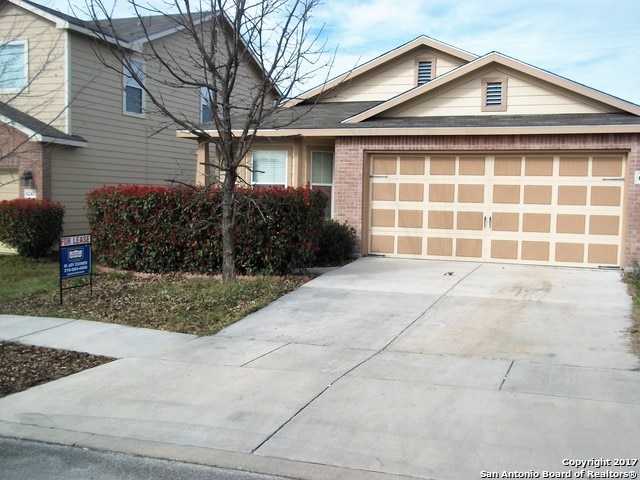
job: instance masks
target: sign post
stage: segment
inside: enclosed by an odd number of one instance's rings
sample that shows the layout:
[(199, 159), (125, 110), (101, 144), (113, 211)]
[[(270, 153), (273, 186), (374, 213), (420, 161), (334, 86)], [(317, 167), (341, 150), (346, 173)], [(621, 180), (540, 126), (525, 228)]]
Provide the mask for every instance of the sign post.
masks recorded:
[[(60, 267), (60, 304), (63, 305), (63, 290), (78, 288), (86, 286), (90, 286), (90, 297), (92, 294), (92, 270), (91, 247), (91, 234), (83, 234), (85, 235), (65, 236), (59, 237)], [(90, 282), (63, 288), (63, 280), (88, 275)]]

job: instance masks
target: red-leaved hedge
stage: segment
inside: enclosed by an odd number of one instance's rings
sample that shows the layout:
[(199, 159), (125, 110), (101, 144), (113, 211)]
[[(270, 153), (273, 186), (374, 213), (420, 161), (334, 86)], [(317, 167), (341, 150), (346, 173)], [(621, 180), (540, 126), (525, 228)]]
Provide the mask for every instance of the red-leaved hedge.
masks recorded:
[(38, 258), (47, 255), (62, 232), (64, 212), (64, 208), (61, 204), (37, 199), (17, 199), (0, 201), (0, 241), (16, 249), (21, 256)]
[[(221, 230), (222, 194), (219, 189), (126, 185), (122, 186), (106, 186), (90, 192), (87, 196), (87, 213), (93, 237), (93, 254), (96, 260), (112, 267), (145, 272), (175, 272), (180, 271), (213, 273), (220, 271), (222, 259), (222, 235)], [(259, 188), (237, 190), (236, 267), (239, 273), (284, 273), (304, 268), (313, 262), (318, 245), (327, 197), (322, 191), (305, 188)]]

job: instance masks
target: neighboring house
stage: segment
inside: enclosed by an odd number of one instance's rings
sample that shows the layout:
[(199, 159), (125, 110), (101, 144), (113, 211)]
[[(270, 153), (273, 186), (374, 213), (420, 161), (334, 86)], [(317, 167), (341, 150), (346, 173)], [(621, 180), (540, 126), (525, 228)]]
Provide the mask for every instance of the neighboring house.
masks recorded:
[[(84, 208), (86, 192), (106, 184), (148, 184), (167, 185), (171, 180), (193, 183), (195, 179), (193, 168), (194, 143), (175, 137), (175, 127), (153, 111), (143, 90), (112, 56), (106, 43), (92, 30), (93, 24), (26, 0), (0, 0), (0, 141), (0, 181), (0, 199), (30, 196), (61, 202), (65, 207), (65, 234), (82, 233), (88, 229)], [(113, 44), (117, 42), (129, 49), (136, 70), (148, 73), (146, 82), (155, 82), (151, 87), (161, 92), (170, 109), (196, 123), (210, 121), (210, 113), (204, 103), (201, 89), (197, 87), (177, 89), (162, 84), (159, 77), (165, 72), (153, 57), (138, 18), (113, 20), (117, 38), (106, 38)], [(170, 16), (145, 17), (144, 22), (149, 37), (159, 50), (181, 52), (180, 61), (188, 62), (191, 45)], [(251, 64), (244, 78), (258, 74), (258, 66)], [(185, 62), (181, 67), (190, 71), (194, 66)], [(248, 79), (242, 87), (249, 89)], [(100, 57), (111, 66), (106, 67)]]
[[(479, 57), (422, 36), (284, 104), (283, 115), (293, 117), (309, 112), (284, 128), (261, 127), (249, 162), (255, 170), (245, 179), (255, 185), (311, 186), (330, 192), (332, 218), (354, 225), (358, 233), (358, 252), (364, 255), (598, 267), (627, 267), (640, 258), (640, 107), (495, 52)], [(206, 145), (200, 145), (200, 159), (206, 155)]]

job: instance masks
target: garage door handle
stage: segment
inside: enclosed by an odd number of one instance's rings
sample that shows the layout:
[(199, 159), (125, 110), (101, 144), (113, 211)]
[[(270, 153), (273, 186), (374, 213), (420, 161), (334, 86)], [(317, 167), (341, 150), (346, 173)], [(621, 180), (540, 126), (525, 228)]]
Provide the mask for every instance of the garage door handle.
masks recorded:
[(487, 226), (487, 216), (484, 216), (483, 224), (483, 228), (486, 228)]

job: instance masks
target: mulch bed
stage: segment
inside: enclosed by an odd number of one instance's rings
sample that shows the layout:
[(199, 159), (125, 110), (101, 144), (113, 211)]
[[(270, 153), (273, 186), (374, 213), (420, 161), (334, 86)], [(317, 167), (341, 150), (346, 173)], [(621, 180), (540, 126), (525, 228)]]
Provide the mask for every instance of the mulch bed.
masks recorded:
[(92, 355), (87, 353), (32, 346), (14, 342), (0, 342), (0, 398), (5, 396), (25, 390), (31, 387), (61, 378), (115, 360), (115, 358)]

